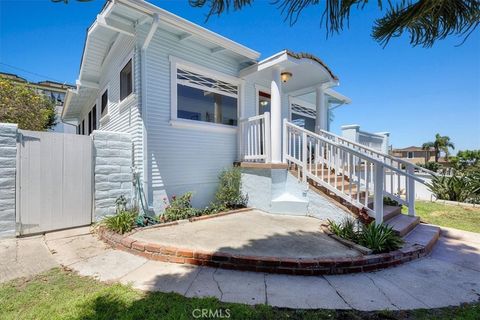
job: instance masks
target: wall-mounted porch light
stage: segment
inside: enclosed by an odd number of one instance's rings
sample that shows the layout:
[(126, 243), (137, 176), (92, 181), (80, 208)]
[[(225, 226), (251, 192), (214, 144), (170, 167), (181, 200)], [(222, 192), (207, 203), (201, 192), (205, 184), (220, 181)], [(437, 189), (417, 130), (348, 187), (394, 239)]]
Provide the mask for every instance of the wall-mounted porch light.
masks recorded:
[(281, 75), (281, 81), (285, 83), (290, 80), (291, 76), (292, 78), (292, 73), (288, 72), (282, 72)]

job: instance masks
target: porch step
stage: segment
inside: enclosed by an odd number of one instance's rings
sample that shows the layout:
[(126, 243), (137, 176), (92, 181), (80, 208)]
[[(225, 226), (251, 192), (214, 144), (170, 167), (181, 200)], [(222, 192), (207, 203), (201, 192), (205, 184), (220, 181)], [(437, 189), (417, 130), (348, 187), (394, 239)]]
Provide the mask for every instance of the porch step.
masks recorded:
[(384, 212), (383, 216), (384, 222), (388, 221), (401, 214), (401, 207), (397, 206), (393, 206), (385, 205), (383, 207), (383, 212)]
[(411, 231), (418, 225), (420, 221), (420, 217), (412, 217), (407, 215), (401, 214), (400, 214), (385, 222), (387, 225), (392, 227), (394, 231), (402, 237), (406, 235)]
[(436, 226), (427, 224), (418, 224), (408, 235), (404, 237), (405, 241), (410, 244), (417, 244), (421, 245), (425, 247), (427, 251), (431, 250), (439, 238), (440, 234), (440, 228)]
[(289, 193), (285, 193), (274, 199), (272, 199), (271, 203), (270, 212), (281, 214), (298, 215), (304, 216), (307, 212), (308, 204), (308, 200), (296, 197)]

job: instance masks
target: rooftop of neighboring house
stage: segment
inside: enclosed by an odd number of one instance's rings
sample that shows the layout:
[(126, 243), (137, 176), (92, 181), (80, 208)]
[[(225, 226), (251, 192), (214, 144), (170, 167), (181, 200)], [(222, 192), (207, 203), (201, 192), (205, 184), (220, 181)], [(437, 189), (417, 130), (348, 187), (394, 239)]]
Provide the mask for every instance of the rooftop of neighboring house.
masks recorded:
[(31, 82), (15, 74), (0, 72), (0, 77), (5, 78), (9, 80), (17, 82), (24, 83), (37, 89), (52, 91), (59, 92), (66, 92), (68, 89), (75, 88), (75, 86), (70, 84), (63, 83), (47, 80), (36, 82)]
[[(405, 152), (422, 151), (427, 151), (421, 147), (414, 146), (410, 146), (405, 148), (400, 148), (392, 149), (392, 152)], [(433, 147), (428, 150), (430, 151), (434, 151), (434, 149)]]

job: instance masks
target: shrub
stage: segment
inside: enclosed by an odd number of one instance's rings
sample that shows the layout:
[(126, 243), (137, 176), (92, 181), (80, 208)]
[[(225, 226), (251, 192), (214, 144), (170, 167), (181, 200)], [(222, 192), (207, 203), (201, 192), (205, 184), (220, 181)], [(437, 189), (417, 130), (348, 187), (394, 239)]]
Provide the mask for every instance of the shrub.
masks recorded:
[(336, 223), (336, 222), (329, 219), (328, 221), (328, 225), (331, 232), (340, 237), (354, 242), (357, 240), (357, 236), (358, 222), (352, 219), (347, 217), (340, 223)]
[(395, 206), (401, 206), (398, 201), (392, 199), (388, 197), (384, 197), (383, 199), (383, 203), (384, 205)]
[(480, 171), (475, 171), (459, 172), (457, 171), (451, 176), (442, 175), (433, 177), (430, 183), (427, 183), (427, 186), (436, 197), (438, 199), (463, 202), (476, 202), (480, 201)]
[(193, 194), (192, 192), (188, 192), (178, 197), (174, 196), (173, 195), (169, 206), (165, 197), (164, 202), (167, 205), (164, 212), (163, 217), (165, 221), (174, 221), (183, 219), (187, 219), (191, 217), (200, 215), (202, 211), (192, 207), (191, 203), (191, 199)]
[(215, 202), (218, 205), (223, 206), (226, 208), (242, 208), (247, 206), (248, 202), (248, 196), (242, 194), (241, 189), (241, 173), (240, 168), (234, 167), (230, 169), (222, 171), (219, 177), (219, 185), (216, 193)]
[(442, 167), (441, 164), (438, 163), (433, 161), (429, 161), (429, 162), (424, 163), (426, 164), (418, 163), (417, 165), (431, 171), (436, 172)]
[(126, 211), (121, 211), (115, 215), (107, 217), (102, 220), (102, 224), (108, 229), (117, 233), (123, 234), (130, 231), (134, 228), (137, 214), (136, 212)]
[(380, 253), (392, 251), (398, 249), (402, 246), (403, 242), (402, 238), (394, 232), (394, 230), (390, 226), (383, 224), (379, 224), (371, 223), (368, 225), (364, 225), (361, 230), (358, 234), (358, 243), (361, 245), (370, 249), (375, 253)]

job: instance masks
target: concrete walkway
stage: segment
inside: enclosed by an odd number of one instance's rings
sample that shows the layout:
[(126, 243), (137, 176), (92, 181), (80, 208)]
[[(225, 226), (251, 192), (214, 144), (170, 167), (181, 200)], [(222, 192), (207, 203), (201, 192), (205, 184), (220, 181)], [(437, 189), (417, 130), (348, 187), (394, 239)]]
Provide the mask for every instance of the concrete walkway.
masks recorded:
[[(88, 229), (80, 229), (51, 233), (45, 236), (18, 240), (7, 240), (19, 245), (16, 251), (0, 242), (0, 255), (2, 262), (0, 269), (1, 281), (24, 275), (30, 275), (58, 264), (66, 266), (83, 275), (95, 277), (102, 281), (118, 281), (142, 290), (156, 290), (166, 292), (176, 292), (189, 297), (214, 296), (223, 301), (251, 304), (268, 304), (274, 306), (293, 308), (320, 308), (369, 310), (425, 308), (442, 307), (480, 300), (480, 234), (449, 230), (444, 233), (450, 237), (441, 237), (431, 256), (394, 268), (376, 272), (351, 275), (321, 276), (315, 277), (289, 276), (235, 271), (156, 262), (109, 248), (88, 233)], [(24, 249), (29, 251), (30, 261), (25, 260), (25, 252), (20, 259), (9, 258), (10, 263), (17, 261), (19, 266), (24, 266), (22, 271), (15, 271), (13, 267), (6, 267), (3, 258), (5, 253), (19, 252)], [(34, 262), (40, 262), (41, 267), (34, 270), (27, 266), (32, 266)]]

